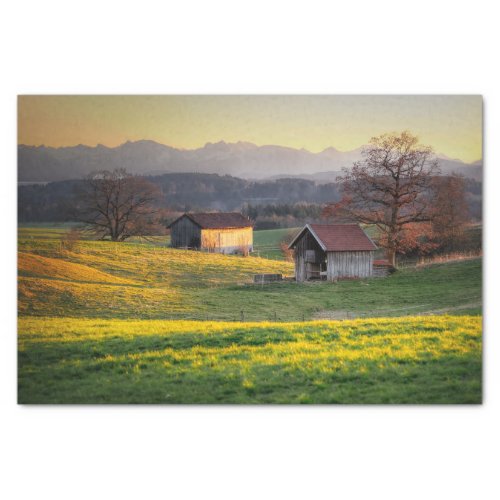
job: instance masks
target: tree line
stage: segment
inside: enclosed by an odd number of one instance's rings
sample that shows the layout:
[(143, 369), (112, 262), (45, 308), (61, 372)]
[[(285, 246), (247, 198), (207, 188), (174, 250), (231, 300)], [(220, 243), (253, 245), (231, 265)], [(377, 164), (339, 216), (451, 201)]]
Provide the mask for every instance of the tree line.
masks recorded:
[[(296, 204), (313, 204), (320, 205), (340, 199), (338, 186), (334, 183), (318, 185), (314, 181), (293, 178), (259, 182), (246, 180), (226, 175), (190, 173), (181, 173), (144, 177), (148, 181), (158, 187), (158, 196), (154, 204), (161, 210), (174, 212), (217, 210), (224, 211), (238, 211), (247, 206), (267, 206), (271, 207), (285, 205), (290, 207)], [(77, 201), (80, 190), (87, 180), (76, 180), (74, 181), (59, 181), (46, 184), (20, 185), (18, 189), (18, 216), (20, 222), (60, 222), (72, 220), (74, 206)], [(280, 215), (290, 215), (290, 212)]]

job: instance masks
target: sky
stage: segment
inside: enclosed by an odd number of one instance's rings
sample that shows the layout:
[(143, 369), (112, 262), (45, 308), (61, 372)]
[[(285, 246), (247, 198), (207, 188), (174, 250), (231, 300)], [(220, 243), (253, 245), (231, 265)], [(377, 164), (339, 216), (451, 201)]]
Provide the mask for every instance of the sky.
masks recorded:
[(93, 146), (100, 144), (113, 147), (126, 142), (146, 139), (182, 149), (195, 149), (209, 142), (231, 142), (246, 141), (261, 145), (272, 144), (319, 152), (329, 147), (348, 151), (368, 143), (370, 138), (387, 132), (408, 130), (417, 135), (423, 144), (432, 146), (436, 152), (470, 163), (482, 158), (482, 96), (294, 96), (288, 95), (274, 96), (63, 96), (18, 96), (18, 144), (60, 147), (82, 144)]

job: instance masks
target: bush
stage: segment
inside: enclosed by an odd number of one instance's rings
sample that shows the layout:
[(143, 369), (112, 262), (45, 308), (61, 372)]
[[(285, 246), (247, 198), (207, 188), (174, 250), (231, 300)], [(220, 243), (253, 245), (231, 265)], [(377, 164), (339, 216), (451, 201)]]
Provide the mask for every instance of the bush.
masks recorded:
[(69, 231), (68, 230), (61, 239), (61, 250), (71, 251), (69, 252), (76, 250), (81, 239), (81, 230), (73, 226)]

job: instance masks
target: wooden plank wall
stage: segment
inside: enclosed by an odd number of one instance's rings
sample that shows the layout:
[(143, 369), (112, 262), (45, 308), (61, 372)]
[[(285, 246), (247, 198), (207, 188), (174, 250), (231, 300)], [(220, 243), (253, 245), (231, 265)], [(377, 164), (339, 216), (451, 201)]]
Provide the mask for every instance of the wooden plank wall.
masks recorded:
[[(295, 263), (295, 275), (296, 281), (301, 282), (313, 277), (319, 278), (320, 264), (325, 257), (325, 253), (311, 234), (307, 230), (296, 244), (294, 253)], [(314, 262), (311, 263), (313, 254), (311, 251), (314, 251)]]
[(307, 244), (308, 232), (306, 231), (302, 237), (297, 241), (294, 251), (295, 267), (295, 277), (297, 282), (302, 282), (306, 280), (306, 256)]
[(341, 278), (363, 278), (372, 276), (373, 272), (373, 251), (353, 251), (351, 252), (327, 252), (327, 279), (330, 281)]
[(187, 217), (182, 217), (171, 226), (171, 246), (175, 248), (199, 248), (201, 240), (201, 229)]
[(234, 253), (240, 251), (243, 247), (249, 251), (253, 251), (253, 227), (247, 227), (245, 228), (230, 228), (226, 229), (222, 228), (216, 229), (203, 229), (201, 233), (201, 248), (204, 250), (225, 253)]

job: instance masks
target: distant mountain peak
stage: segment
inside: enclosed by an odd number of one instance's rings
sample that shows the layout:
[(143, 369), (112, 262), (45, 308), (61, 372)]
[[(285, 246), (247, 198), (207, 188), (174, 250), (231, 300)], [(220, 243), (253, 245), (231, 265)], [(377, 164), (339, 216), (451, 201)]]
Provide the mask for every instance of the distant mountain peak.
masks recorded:
[(338, 149), (332, 146), (330, 146), (324, 149), (324, 150), (320, 152), (320, 154), (327, 153), (338, 153), (339, 151)]
[(225, 146), (228, 144), (223, 140), (221, 140), (217, 142), (207, 142), (204, 146), (204, 148), (209, 148), (216, 147)]
[(435, 154), (438, 159), (441, 159), (449, 161), (461, 163), (465, 165), (467, 163), (457, 158), (453, 158), (443, 153), (437, 153)]
[(235, 144), (237, 145), (248, 149), (253, 149), (258, 147), (258, 146), (251, 142), (243, 141), (239, 141)]
[(170, 147), (165, 145), (149, 139), (140, 139), (134, 141), (128, 140), (124, 142), (121, 146), (125, 146), (144, 145), (152, 145), (157, 146)]

